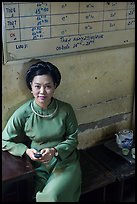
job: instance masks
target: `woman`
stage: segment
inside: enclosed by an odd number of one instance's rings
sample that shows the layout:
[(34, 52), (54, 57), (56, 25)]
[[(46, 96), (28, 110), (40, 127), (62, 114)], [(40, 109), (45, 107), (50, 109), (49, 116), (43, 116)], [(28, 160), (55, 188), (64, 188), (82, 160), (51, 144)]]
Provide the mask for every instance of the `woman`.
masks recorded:
[[(78, 127), (77, 121), (73, 109), (71, 105), (53, 97), (55, 89), (59, 86), (61, 79), (61, 75), (57, 67), (48, 62), (40, 61), (30, 66), (30, 67), (26, 74), (26, 82), (27, 86), (31, 91), (34, 97), (34, 98), (28, 101), (16, 110), (7, 123), (3, 131), (2, 140), (2, 147), (3, 151), (7, 151), (16, 156), (22, 156), (25, 154), (29, 157), (36, 170), (34, 181), (35, 183), (35, 190), (34, 194), (36, 197), (36, 202), (78, 202), (79, 200), (81, 189), (81, 171), (79, 161), (79, 157), (77, 149), (78, 141), (77, 137)], [(18, 138), (19, 138), (24, 134), (29, 138), (31, 142), (30, 146), (27, 146), (23, 141), (19, 142)]]

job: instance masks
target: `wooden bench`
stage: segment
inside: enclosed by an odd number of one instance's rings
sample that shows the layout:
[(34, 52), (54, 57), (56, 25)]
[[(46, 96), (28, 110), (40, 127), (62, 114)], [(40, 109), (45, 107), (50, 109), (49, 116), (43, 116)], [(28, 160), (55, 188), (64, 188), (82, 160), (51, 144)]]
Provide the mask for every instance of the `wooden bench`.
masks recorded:
[[(117, 195), (116, 194), (116, 190), (119, 191), (119, 200), (122, 201), (124, 187), (123, 187), (125, 179), (135, 176), (135, 167), (130, 165), (126, 162), (117, 157), (117, 155), (112, 155), (115, 153), (109, 152), (103, 145), (99, 145), (83, 150), (79, 150), (80, 156), (80, 162), (82, 173), (82, 190), (81, 195), (80, 202), (85, 201), (86, 195), (101, 189), (102, 191), (102, 197), (101, 201), (106, 202), (106, 196), (108, 189), (112, 185), (114, 185), (118, 181), (122, 180), (121, 185), (116, 186), (113, 191), (113, 196)], [(24, 180), (28, 181), (28, 178), (32, 179), (33, 175), (35, 171), (31, 165), (25, 158), (15, 157), (11, 155), (7, 152), (3, 152), (2, 155), (2, 178), (3, 186), (11, 182), (16, 184), (16, 188), (12, 184), (12, 189), (14, 194), (9, 201), (13, 200), (18, 201), (22, 201), (23, 197), (22, 196), (22, 190), (23, 188), (23, 193), (25, 199), (33, 202), (31, 197), (31, 193), (28, 195), (27, 189), (33, 187), (27, 186), (32, 184), (27, 182), (26, 181), (25, 186), (22, 181)], [(4, 200), (8, 201), (8, 195), (4, 191), (3, 196)], [(113, 202), (112, 198), (109, 199)], [(17, 190), (19, 186), (20, 190)], [(91, 198), (90, 202), (93, 199)]]
[(102, 201), (104, 201), (105, 203), (106, 197), (106, 186), (115, 182), (116, 178), (111, 172), (97, 161), (91, 156), (89, 154), (86, 150), (80, 150), (80, 161), (82, 173), (82, 188), (81, 201), (83, 196), (84, 198), (84, 195), (91, 192), (102, 188)]
[[(117, 153), (112, 151), (108, 148), (105, 146), (106, 142), (102, 142), (102, 143), (86, 150), (86, 153), (92, 158), (99, 164), (112, 173), (115, 178), (115, 182), (107, 188), (107, 201), (120, 202), (124, 202), (124, 199), (132, 194), (135, 190), (135, 163), (131, 163), (127, 161), (127, 158), (122, 157), (118, 154)], [(107, 140), (107, 144), (109, 142), (112, 140)]]
[[(31, 184), (35, 171), (29, 161), (24, 157), (24, 158), (20, 157), (16, 157), (12, 155), (7, 152), (2, 152), (2, 172), (3, 198), (2, 198), (4, 202), (13, 201), (23, 201), (24, 198), (27, 201), (31, 201), (31, 197), (32, 193), (30, 192), (29, 188), (32, 189), (33, 188)], [(106, 169), (97, 162), (91, 157), (89, 155), (85, 150), (80, 150), (80, 161), (82, 172), (82, 194), (84, 194), (103, 187), (103, 198), (105, 201), (105, 186), (115, 181), (115, 177)], [(23, 190), (23, 195), (22, 192), (22, 188)]]

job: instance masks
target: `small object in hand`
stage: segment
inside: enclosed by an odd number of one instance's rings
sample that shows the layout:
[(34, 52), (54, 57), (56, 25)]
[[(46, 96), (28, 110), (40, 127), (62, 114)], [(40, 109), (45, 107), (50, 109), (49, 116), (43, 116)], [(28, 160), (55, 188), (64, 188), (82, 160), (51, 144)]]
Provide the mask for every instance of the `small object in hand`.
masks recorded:
[(135, 148), (132, 148), (131, 151), (132, 158), (135, 159)]
[(42, 156), (42, 154), (40, 153), (34, 153), (34, 157), (37, 158), (43, 157)]
[(122, 148), (122, 153), (125, 157), (126, 156), (129, 154), (129, 149), (127, 148)]

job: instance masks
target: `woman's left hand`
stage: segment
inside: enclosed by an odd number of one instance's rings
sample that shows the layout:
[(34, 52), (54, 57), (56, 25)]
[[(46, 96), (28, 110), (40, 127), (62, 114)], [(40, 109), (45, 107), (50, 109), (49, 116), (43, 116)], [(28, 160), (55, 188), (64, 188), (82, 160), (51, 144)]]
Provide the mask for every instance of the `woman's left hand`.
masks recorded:
[(41, 162), (48, 163), (53, 157), (55, 153), (55, 152), (54, 148), (46, 148), (42, 149), (40, 153), (42, 153)]

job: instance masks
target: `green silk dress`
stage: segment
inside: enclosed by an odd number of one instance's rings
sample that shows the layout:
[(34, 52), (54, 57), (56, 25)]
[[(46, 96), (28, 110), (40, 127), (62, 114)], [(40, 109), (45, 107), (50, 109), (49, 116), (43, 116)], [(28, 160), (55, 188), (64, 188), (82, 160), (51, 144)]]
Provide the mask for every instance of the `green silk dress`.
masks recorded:
[[(55, 147), (58, 152), (58, 157), (53, 157), (51, 161), (47, 164), (37, 161), (31, 161), (36, 170), (36, 173), (34, 179), (35, 184), (34, 197), (36, 197), (36, 202), (79, 202), (80, 195), (81, 191), (81, 172), (79, 160), (79, 154), (77, 149), (78, 141), (77, 137), (78, 131), (78, 124), (75, 116), (74, 111), (71, 105), (55, 98), (52, 98), (52, 101), (47, 108), (43, 110), (40, 106), (37, 105), (34, 99), (29, 100), (15, 111), (8, 121), (2, 133), (2, 150), (7, 151), (16, 156), (22, 157), (27, 149), (27, 145), (23, 142), (22, 137), (24, 135), (29, 138), (31, 142), (30, 147), (39, 150), (46, 147)], [(57, 107), (57, 110), (54, 116), (50, 118), (41, 117), (36, 114), (45, 115), (54, 113)]]

